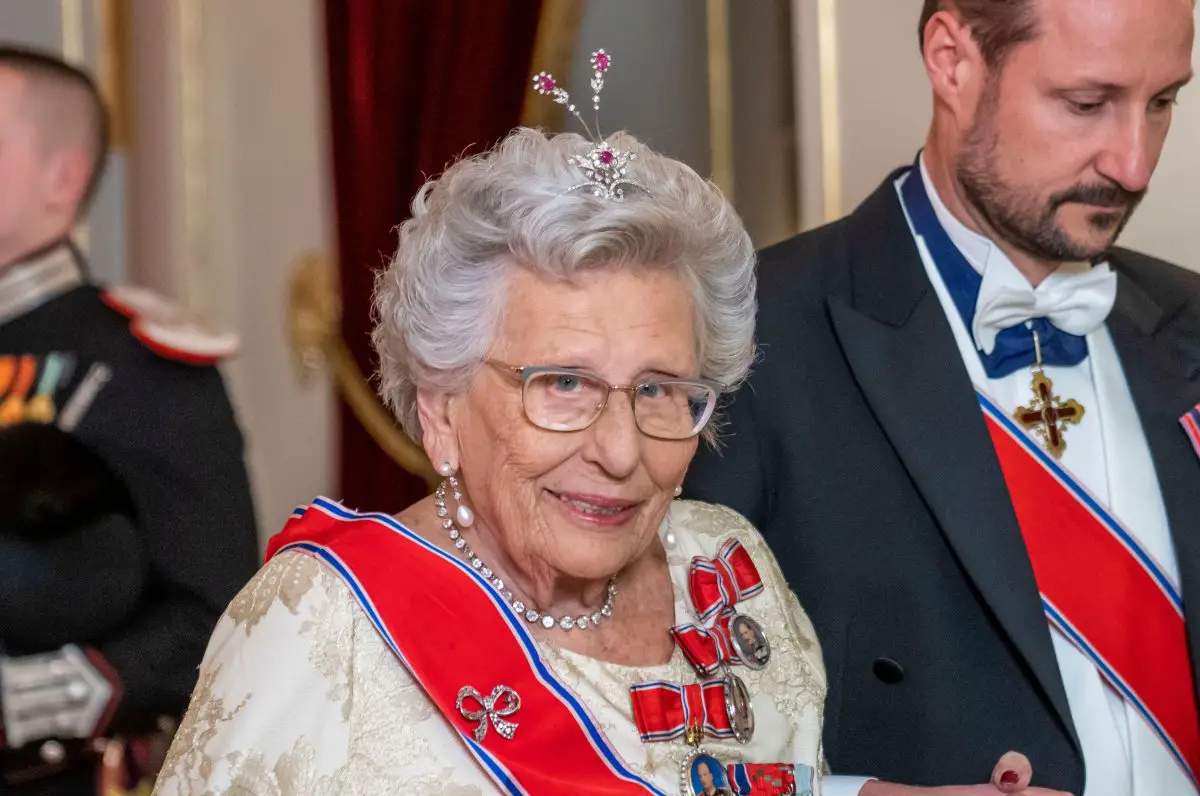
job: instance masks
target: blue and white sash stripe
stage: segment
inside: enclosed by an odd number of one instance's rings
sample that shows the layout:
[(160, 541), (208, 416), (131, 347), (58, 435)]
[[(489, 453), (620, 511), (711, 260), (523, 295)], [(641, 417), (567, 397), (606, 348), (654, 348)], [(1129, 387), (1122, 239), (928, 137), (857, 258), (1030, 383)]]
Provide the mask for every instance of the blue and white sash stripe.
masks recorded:
[(1180, 590), (1149, 552), (1080, 484), (1055, 460), (1047, 453), (982, 391), (977, 390), (978, 401), (983, 411), (1028, 452), (1099, 521), (1102, 526), (1118, 540), (1141, 565), (1171, 603), (1182, 619), (1184, 613), (1184, 605)]
[(1045, 595), (1040, 595), (1044, 610), (1051, 624), (1055, 627), (1094, 664), (1103, 677), (1143, 718), (1164, 744), (1179, 765), (1195, 779), (1195, 773), (1191, 769), (1181, 751), (1157, 718), (1102, 655), (1094, 647), (1069, 621)]

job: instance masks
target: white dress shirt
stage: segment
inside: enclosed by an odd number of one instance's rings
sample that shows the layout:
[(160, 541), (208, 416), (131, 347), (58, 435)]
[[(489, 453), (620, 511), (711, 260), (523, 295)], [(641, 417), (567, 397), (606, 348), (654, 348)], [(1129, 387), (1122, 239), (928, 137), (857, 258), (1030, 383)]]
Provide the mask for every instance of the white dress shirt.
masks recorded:
[[(1062, 399), (1074, 398), (1086, 408), (1082, 422), (1066, 429), (1067, 448), (1060, 463), (1137, 538), (1176, 584), (1180, 581), (1165, 509), (1151, 455), (1123, 370), (1106, 325), (1086, 334), (1089, 356), (1075, 366), (1045, 366), (1045, 371)], [(1108, 686), (1092, 663), (1056, 629), (1051, 634), (1071, 713), (1082, 748), (1087, 774), (1085, 796), (1196, 796), (1196, 788), (1143, 719)], [(962, 357), (973, 382), (1009, 414), (1032, 398), (1030, 369), (1023, 368), (997, 379), (988, 378), (971, 334), (967, 329), (922, 239), (914, 233), (928, 276), (951, 326)], [(950, 213), (936, 192), (922, 160), (920, 174), (940, 223), (973, 268), (984, 277), (977, 306), (989, 301), (989, 285), (1029, 285), (998, 246), (967, 228)], [(1058, 278), (1084, 273), (1087, 265), (1063, 265)], [(838, 790), (830, 777), (824, 791), (831, 796), (858, 793), (854, 790)], [(1037, 781), (1038, 749), (1019, 750), (1030, 758)], [(911, 171), (895, 182), (898, 194), (904, 179), (911, 178)]]

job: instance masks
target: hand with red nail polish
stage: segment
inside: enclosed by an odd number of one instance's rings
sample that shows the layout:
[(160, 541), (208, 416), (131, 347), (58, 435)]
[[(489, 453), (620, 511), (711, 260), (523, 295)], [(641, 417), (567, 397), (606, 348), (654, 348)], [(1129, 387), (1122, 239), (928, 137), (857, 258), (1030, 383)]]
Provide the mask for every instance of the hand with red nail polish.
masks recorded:
[(1032, 767), (1029, 760), (1025, 755), (1015, 752), (1009, 752), (1002, 756), (993, 770), (992, 781), (993, 785), (1004, 793), (1020, 793), (1029, 787), (1032, 777)]
[(989, 783), (980, 785), (950, 786), (924, 788), (874, 781), (866, 783), (859, 792), (859, 796), (998, 796), (1002, 794), (1014, 796), (1071, 796), (1065, 793), (1030, 786), (1033, 775), (1032, 765), (1025, 755), (1015, 752), (1010, 752), (1001, 757), (994, 769)]

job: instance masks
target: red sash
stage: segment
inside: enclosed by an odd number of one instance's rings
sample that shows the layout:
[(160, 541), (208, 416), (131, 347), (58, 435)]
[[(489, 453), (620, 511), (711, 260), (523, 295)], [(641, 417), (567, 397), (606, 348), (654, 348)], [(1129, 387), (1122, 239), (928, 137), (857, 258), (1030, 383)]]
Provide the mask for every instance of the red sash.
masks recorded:
[(306, 509), (298, 509), (282, 532), (269, 541), (267, 560), (285, 550), (300, 550), (320, 558), (345, 581), (373, 625), (456, 731), (465, 746), (502, 791), (511, 794), (666, 794), (628, 769), (581, 702), (545, 664), (526, 628), (494, 587), (459, 560), (434, 547), (386, 515), (357, 513), (322, 498)]
[(1048, 618), (1080, 650), (1092, 660), (1101, 674), (1142, 716), (1195, 783), (1200, 772), (1200, 727), (1180, 591), (1132, 536), (1064, 470), (1011, 421), (994, 403), (980, 392), (979, 399), (1002, 468)]

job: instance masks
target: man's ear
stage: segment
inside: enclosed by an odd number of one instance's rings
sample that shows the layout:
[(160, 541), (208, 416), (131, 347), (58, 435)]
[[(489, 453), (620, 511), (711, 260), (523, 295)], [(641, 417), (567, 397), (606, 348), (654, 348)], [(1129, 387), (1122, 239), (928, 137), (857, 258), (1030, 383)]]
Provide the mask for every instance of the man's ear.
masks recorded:
[(950, 108), (957, 118), (972, 117), (980, 89), (987, 77), (987, 66), (969, 28), (950, 11), (940, 11), (931, 17), (924, 31), (923, 59), (926, 70), (937, 101)]
[(456, 396), (449, 393), (421, 388), (417, 392), (417, 408), (422, 431), (422, 440), (425, 451), (435, 469), (440, 469), (444, 463), (448, 463), (453, 471), (459, 467), (459, 452), (453, 415)]
[(76, 214), (85, 194), (92, 172), (92, 161), (82, 149), (73, 148), (65, 148), (49, 157), (47, 169), (47, 200), (55, 209), (64, 210), (72, 217)]

